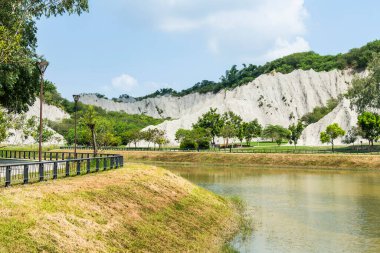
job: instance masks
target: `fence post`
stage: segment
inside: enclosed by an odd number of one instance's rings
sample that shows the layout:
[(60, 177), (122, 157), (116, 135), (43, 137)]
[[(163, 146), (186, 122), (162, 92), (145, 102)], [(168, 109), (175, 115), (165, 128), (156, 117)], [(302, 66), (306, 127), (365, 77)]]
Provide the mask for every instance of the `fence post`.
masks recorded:
[(66, 173), (66, 177), (69, 177), (70, 175), (70, 162), (68, 161), (66, 161), (66, 169), (65, 167), (66, 171), (65, 170)]
[(81, 164), (80, 165), (80, 160), (77, 160), (77, 175), (80, 175), (81, 174), (81, 170), (80, 166)]
[(114, 167), (114, 161), (113, 157), (110, 157), (110, 169), (113, 169)]
[(105, 171), (107, 168), (107, 158), (104, 158), (104, 164), (103, 165)]
[(6, 187), (10, 186), (11, 182), (11, 167), (9, 166), (7, 166), (6, 169), (5, 183), (5, 187)]
[(116, 166), (115, 165), (116, 169), (119, 168), (119, 161), (118, 157), (115, 157), (114, 160), (115, 160)]
[(97, 173), (99, 171), (99, 167), (100, 163), (98, 162), (100, 162), (98, 158), (96, 158), (96, 171)]
[(41, 163), (39, 165), (39, 181), (43, 181), (44, 179), (44, 165), (45, 164)]
[(63, 151), (62, 156), (62, 160), (65, 160), (65, 153)]
[(91, 160), (89, 158), (87, 161), (87, 173), (90, 173), (90, 170), (91, 166), (90, 168), (91, 164)]
[(58, 173), (58, 163), (56, 160), (53, 165), (53, 179), (57, 179)]
[(28, 184), (29, 180), (29, 165), (27, 164), (25, 165), (24, 166), (24, 181), (23, 179), (24, 184)]
[(120, 166), (123, 167), (124, 165), (124, 157), (122, 156), (119, 157), (120, 161)]
[(56, 153), (56, 158), (55, 156), (56, 161), (58, 161), (58, 157), (59, 155), (57, 151)]

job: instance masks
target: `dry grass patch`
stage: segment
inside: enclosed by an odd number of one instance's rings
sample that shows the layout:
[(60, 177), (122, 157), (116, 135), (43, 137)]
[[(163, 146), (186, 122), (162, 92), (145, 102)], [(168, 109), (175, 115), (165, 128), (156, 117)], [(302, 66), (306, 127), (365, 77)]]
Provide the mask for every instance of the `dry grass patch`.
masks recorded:
[(133, 151), (126, 151), (122, 152), (116, 152), (123, 155), (126, 162), (167, 162), (190, 163), (214, 164), (248, 166), (276, 166), (293, 167), (316, 168), (352, 169), (380, 169), (380, 156), (372, 155), (359, 155), (337, 154), (256, 154), (212, 153), (180, 152), (155, 152)]
[(219, 252), (224, 244), (238, 230), (239, 216), (231, 202), (202, 189), (167, 171), (153, 166), (139, 165), (128, 165), (128, 168), (25, 186), (19, 186), (0, 190), (0, 252), (171, 252), (202, 251)]

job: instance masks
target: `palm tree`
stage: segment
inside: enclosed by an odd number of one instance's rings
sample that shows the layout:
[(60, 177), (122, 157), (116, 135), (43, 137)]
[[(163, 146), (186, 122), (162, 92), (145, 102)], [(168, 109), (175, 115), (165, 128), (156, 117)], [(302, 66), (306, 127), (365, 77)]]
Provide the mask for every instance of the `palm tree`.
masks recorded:
[(92, 137), (92, 146), (93, 144), (94, 155), (97, 155), (97, 150), (96, 135), (96, 131), (97, 118), (97, 114), (93, 106), (89, 106), (88, 110), (87, 111), (83, 116), (82, 120), (84, 124), (85, 125), (90, 129)]

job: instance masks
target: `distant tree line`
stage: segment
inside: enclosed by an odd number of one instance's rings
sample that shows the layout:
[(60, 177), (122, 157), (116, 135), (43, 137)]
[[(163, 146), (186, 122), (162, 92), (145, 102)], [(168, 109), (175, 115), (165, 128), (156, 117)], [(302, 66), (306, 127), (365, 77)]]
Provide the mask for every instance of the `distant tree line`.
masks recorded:
[(223, 138), (224, 142), (220, 147), (232, 147), (234, 138), (238, 140), (241, 147), (245, 140), (245, 146), (251, 146), (251, 141), (255, 138), (262, 138), (269, 139), (279, 145), (287, 141), (296, 147), (299, 139), (305, 126), (301, 121), (290, 125), (287, 129), (279, 125), (269, 125), (264, 128), (256, 119), (245, 123), (240, 116), (230, 111), (220, 114), (219, 114), (215, 108), (210, 108), (210, 110), (201, 116), (195, 124), (193, 124), (192, 129), (188, 130), (184, 129), (179, 129), (176, 133), (175, 138), (180, 144), (180, 148), (187, 149), (207, 149), (212, 146), (216, 146), (216, 138)]

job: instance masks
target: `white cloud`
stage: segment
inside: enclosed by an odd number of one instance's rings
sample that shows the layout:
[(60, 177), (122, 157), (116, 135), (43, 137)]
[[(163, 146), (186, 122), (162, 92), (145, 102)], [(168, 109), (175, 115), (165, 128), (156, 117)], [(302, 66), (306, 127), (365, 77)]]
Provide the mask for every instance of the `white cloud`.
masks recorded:
[(187, 33), (195, 36), (199, 35), (204, 38), (206, 45), (212, 53), (227, 51), (231, 51), (232, 48), (239, 48), (241, 52), (253, 51), (253, 47), (267, 50), (269, 45), (273, 44), (279, 38), (290, 41), (294, 40), (298, 37), (302, 37), (307, 31), (305, 23), (308, 13), (304, 4), (304, 0), (237, 0), (233, 1), (221, 0), (208, 0), (207, 2), (199, 0), (150, 0), (150, 7), (155, 24), (159, 30), (169, 33)]
[(132, 76), (128, 74), (123, 74), (119, 76), (112, 79), (112, 88), (115, 89), (116, 89), (121, 92), (127, 92), (131, 91), (138, 86), (138, 81)]
[(264, 60), (268, 60), (267, 61), (279, 58), (293, 53), (310, 51), (310, 47), (309, 44), (304, 38), (300, 37), (296, 37), (295, 41), (289, 42), (288, 40), (280, 38), (277, 39), (274, 48), (266, 53), (264, 57)]
[(134, 97), (143, 96), (151, 93), (162, 88), (169, 88), (170, 86), (169, 84), (160, 82), (150, 81), (144, 82), (140, 82), (132, 76), (128, 74), (123, 74), (114, 78), (113, 78), (110, 85), (104, 86), (101, 89), (101, 93), (105, 93), (106, 97), (117, 97), (122, 94), (126, 93)]

